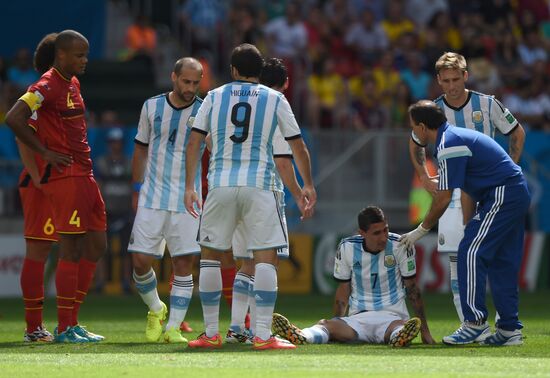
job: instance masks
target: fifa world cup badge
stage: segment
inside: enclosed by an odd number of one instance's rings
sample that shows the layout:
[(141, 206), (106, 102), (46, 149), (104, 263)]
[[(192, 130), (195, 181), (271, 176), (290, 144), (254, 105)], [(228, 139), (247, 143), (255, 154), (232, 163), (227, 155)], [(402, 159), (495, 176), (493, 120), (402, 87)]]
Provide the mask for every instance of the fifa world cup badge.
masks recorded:
[(392, 255), (386, 255), (384, 258), (384, 266), (388, 268), (391, 268), (395, 266), (396, 265), (396, 261), (394, 256)]
[(482, 111), (476, 111), (472, 112), (472, 119), (474, 123), (481, 123), (483, 120), (483, 115)]
[(443, 234), (439, 234), (439, 236), (438, 241), (440, 245), (444, 245), (445, 243), (445, 238)]

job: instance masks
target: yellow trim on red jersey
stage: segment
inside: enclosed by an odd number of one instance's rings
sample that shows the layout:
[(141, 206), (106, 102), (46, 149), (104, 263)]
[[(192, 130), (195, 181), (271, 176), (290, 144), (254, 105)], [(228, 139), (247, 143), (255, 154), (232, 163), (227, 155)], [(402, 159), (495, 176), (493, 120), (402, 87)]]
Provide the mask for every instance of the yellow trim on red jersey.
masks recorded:
[(47, 241), (56, 242), (59, 240), (55, 239), (44, 238), (38, 237), (24, 236), (25, 239), (29, 239), (36, 240)]
[(54, 67), (52, 67), (55, 72), (64, 80), (68, 82), (71, 82), (71, 79), (67, 79), (61, 72)]
[(35, 132), (37, 132), (37, 128), (34, 126), (30, 124), (27, 125), (32, 128)]
[(26, 93), (19, 98), (19, 99), (27, 104), (32, 112), (33, 112), (40, 108), (42, 101), (42, 99), (36, 94), (32, 92), (26, 92)]
[(44, 296), (37, 298), (27, 298), (23, 297), (23, 300), (33, 301), (42, 300), (44, 299)]
[(60, 234), (84, 234), (87, 232), (85, 231), (71, 232), (61, 231), (56, 231)]

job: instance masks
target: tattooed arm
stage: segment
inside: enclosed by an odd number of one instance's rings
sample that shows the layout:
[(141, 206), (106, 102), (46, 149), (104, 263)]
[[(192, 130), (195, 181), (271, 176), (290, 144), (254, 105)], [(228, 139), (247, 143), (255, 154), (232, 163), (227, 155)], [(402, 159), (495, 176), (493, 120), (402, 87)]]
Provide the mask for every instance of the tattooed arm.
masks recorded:
[(409, 140), (409, 152), (410, 158), (415, 170), (419, 177), (425, 189), (429, 191), (434, 196), (437, 189), (437, 180), (433, 177), (431, 177), (426, 166), (426, 157), (425, 148), (421, 146), (414, 142), (414, 141), (411, 137)]
[(518, 123), (514, 130), (509, 134), (509, 154), (512, 159), (515, 163), (518, 163), (521, 157), (525, 140), (525, 131), (522, 126)]
[(421, 337), (424, 344), (435, 344), (434, 340), (430, 333), (424, 309), (424, 306), (420, 291), (417, 285), (416, 280), (416, 275), (411, 277), (405, 277), (403, 278), (405, 286), (407, 297), (409, 304), (413, 307), (415, 315), (420, 319), (422, 323), (421, 328)]
[(336, 291), (335, 295), (335, 299), (333, 308), (334, 316), (339, 317), (345, 316), (347, 310), (349, 298), (351, 291), (351, 281), (347, 281), (345, 282), (341, 282)]

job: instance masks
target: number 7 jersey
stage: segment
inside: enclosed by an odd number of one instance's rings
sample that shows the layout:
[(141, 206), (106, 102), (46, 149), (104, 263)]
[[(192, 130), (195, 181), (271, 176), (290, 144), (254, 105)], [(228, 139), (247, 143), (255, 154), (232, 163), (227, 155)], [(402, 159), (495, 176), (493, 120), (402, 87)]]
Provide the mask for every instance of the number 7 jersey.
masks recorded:
[(390, 233), (384, 250), (375, 254), (365, 250), (363, 236), (357, 235), (343, 239), (338, 246), (334, 267), (334, 277), (340, 281), (351, 281), (351, 293), (349, 299), (349, 316), (364, 311), (379, 311), (383, 310), (399, 312), (402, 307), (400, 302), (404, 300), (405, 292), (402, 278), (411, 277), (416, 274), (415, 249), (407, 249), (403, 246), (399, 246), (399, 235)]
[(209, 92), (199, 110), (193, 125), (193, 130), (204, 134), (211, 133), (212, 139), (212, 151), (209, 166), (208, 180), (209, 188), (244, 186), (273, 191), (276, 187), (276, 174), (273, 156), (273, 136), (278, 126), (284, 138), (288, 140), (301, 137), (300, 130), (290, 106), (283, 94), (261, 84), (242, 81), (236, 81), (217, 88)]

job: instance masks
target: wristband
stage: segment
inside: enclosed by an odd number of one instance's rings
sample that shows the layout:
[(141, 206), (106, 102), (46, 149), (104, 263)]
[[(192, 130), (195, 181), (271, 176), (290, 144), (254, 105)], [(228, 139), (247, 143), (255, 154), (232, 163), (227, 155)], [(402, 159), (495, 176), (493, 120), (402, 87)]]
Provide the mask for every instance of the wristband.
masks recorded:
[(140, 182), (135, 182), (131, 185), (133, 185), (133, 190), (136, 192), (140, 192), (141, 186), (142, 188), (142, 183)]

